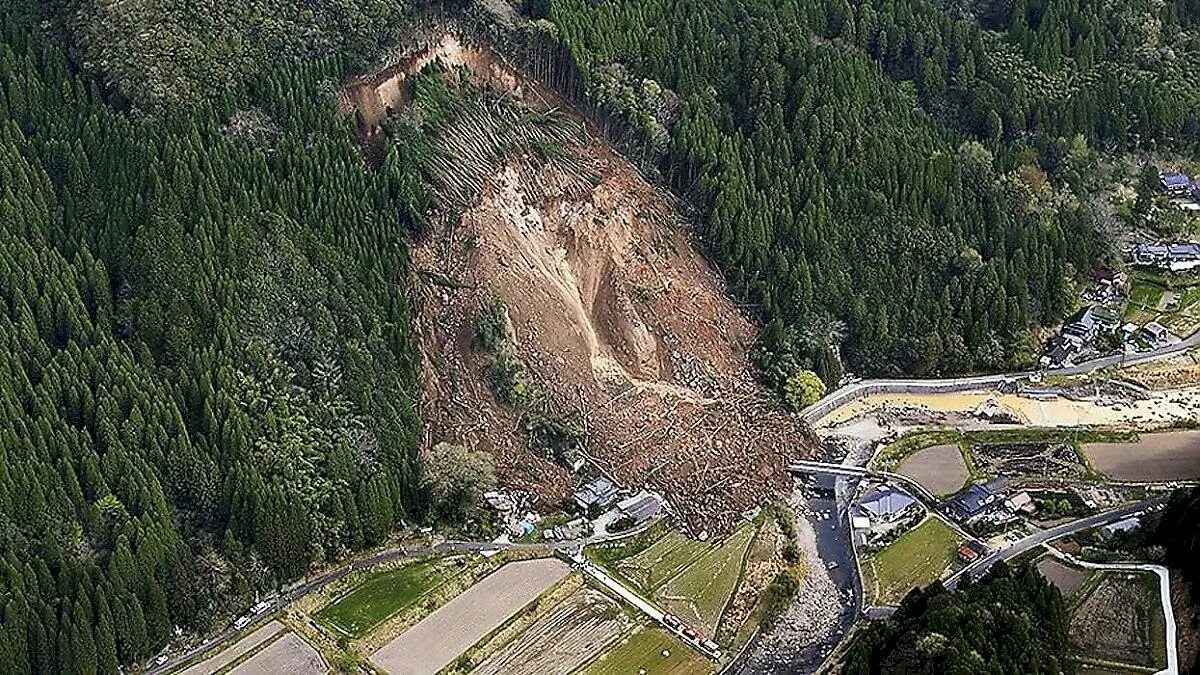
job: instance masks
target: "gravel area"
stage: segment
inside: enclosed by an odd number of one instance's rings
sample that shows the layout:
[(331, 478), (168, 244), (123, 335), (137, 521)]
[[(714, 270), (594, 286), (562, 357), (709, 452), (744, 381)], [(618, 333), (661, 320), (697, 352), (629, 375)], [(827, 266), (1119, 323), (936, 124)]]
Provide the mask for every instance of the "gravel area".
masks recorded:
[(823, 562), (818, 549), (818, 536), (810, 519), (801, 517), (796, 520), (796, 542), (809, 566), (798, 593), (796, 603), (778, 620), (772, 631), (759, 634), (744, 656), (731, 672), (741, 675), (788, 673), (809, 673), (815, 671), (829, 651), (836, 645), (844, 631), (846, 593), (836, 585)]

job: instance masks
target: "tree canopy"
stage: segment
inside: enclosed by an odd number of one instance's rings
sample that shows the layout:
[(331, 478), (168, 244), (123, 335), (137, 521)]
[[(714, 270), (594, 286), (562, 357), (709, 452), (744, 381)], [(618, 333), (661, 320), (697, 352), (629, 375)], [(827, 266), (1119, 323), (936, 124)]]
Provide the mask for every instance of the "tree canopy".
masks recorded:
[(890, 673), (921, 673), (944, 675), (995, 673), (1072, 673), (1075, 669), (1070, 653), (1068, 608), (1060, 592), (1030, 565), (1010, 568), (1002, 562), (982, 581), (948, 593), (938, 582), (925, 589), (913, 589), (890, 620), (872, 623), (856, 636), (846, 656), (843, 671), (847, 675), (872, 675)]
[(236, 81), (188, 109), (148, 117), (114, 107), (104, 86), (74, 66), (60, 42), (47, 38), (31, 6), (7, 0), (0, 14), (0, 349), (0, 662), (8, 673), (112, 673), (159, 650), (175, 625), (199, 629), (246, 606), (255, 593), (296, 577), (315, 564), (382, 541), (401, 519), (425, 510), (416, 460), (418, 435), (405, 239), (423, 221), (428, 197), (403, 147), (393, 146), (379, 171), (367, 171), (349, 122), (334, 115), (333, 94), (348, 65), (339, 58), (317, 58)]

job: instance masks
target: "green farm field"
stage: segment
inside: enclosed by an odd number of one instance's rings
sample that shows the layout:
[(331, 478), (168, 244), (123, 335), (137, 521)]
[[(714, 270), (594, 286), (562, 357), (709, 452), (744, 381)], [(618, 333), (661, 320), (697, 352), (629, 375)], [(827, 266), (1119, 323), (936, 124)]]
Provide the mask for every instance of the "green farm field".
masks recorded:
[(318, 619), (338, 632), (355, 638), (361, 637), (389, 618), (414, 605), (427, 593), (454, 575), (456, 568), (448, 568), (440, 558), (409, 563), (401, 567), (377, 573), (369, 577), (351, 591), (316, 613)]
[(740, 580), (746, 555), (757, 531), (755, 526), (747, 524), (739, 529), (719, 546), (708, 551), (679, 574), (658, 589), (656, 594), (659, 601), (690, 624), (704, 629), (711, 635), (715, 633), (725, 608), (736, 589)]
[(659, 628), (644, 627), (620, 641), (610, 650), (577, 672), (580, 675), (627, 675), (641, 673), (648, 675), (703, 675), (713, 673), (714, 669), (711, 662), (694, 650), (685, 645)]
[(917, 527), (900, 536), (897, 540), (879, 552), (868, 561), (869, 577), (867, 581), (868, 589), (874, 581), (874, 596), (876, 604), (887, 605), (898, 603), (912, 588), (925, 586), (939, 578), (941, 574), (954, 559), (961, 539), (951, 528), (937, 518), (930, 517)]
[(641, 552), (620, 561), (617, 565), (618, 571), (645, 591), (651, 591), (676, 575), (704, 553), (711, 546), (689, 538), (680, 532), (672, 530)]

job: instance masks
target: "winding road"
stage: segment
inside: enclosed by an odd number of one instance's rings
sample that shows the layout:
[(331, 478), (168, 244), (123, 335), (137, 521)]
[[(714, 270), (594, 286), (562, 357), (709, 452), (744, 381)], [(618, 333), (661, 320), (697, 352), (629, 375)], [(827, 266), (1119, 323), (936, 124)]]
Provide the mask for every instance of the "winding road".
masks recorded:
[(1018, 541), (1009, 547), (989, 554), (951, 576), (943, 584), (948, 589), (953, 590), (964, 576), (973, 580), (981, 579), (995, 564), (1011, 560), (1036, 547), (1073, 534), (1145, 513), (1153, 507), (1167, 502), (1168, 495), (1158, 497), (1077, 520), (1052, 528), (1034, 533)]

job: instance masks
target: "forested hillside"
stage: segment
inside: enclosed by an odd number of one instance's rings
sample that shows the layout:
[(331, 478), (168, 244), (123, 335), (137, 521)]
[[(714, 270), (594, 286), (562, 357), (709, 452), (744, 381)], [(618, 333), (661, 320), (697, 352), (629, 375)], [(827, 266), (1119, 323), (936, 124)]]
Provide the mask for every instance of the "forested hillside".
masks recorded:
[(1074, 673), (1069, 644), (1069, 613), (1061, 593), (1029, 564), (1013, 569), (1001, 564), (983, 581), (949, 593), (939, 585), (910, 593), (890, 620), (871, 623), (866, 630), (856, 636), (846, 656), (843, 671), (847, 675), (869, 675), (893, 673)]
[(0, 2), (0, 440), (0, 670), (6, 673), (106, 673), (157, 652), (175, 625), (204, 629), (213, 619), (244, 608), (254, 592), (294, 578), (319, 562), (380, 541), (400, 519), (421, 509), (416, 465), (417, 437), (404, 241), (425, 212), (425, 190), (394, 149), (379, 172), (366, 172), (348, 122), (333, 114), (332, 93), (346, 66), (337, 58), (320, 59), (249, 78), (190, 110), (159, 116), (136, 115), (110, 107), (103, 86), (77, 73), (61, 43), (45, 39), (26, 3)]
[[(69, 30), (83, 66), (103, 78), (138, 106), (153, 108), (177, 105), (193, 105), (223, 91), (235, 90), (248, 79), (291, 61), (321, 59), (335, 53), (359, 66), (395, 42), (401, 19), (413, 6), (427, 4), (424, 0), (239, 0), (232, 2), (209, 0), (52, 0), (46, 3), (46, 19)], [(444, 4), (463, 4), (452, 0)]]
[[(862, 372), (933, 374), (1024, 366), (1032, 354), (1031, 330), (1056, 323), (1070, 306), (1070, 283), (1104, 253), (1083, 200), (1095, 147), (1122, 147), (1181, 139), (1181, 148), (1194, 148), (1198, 133), (1195, 77), (1185, 77), (1185, 64), (1195, 61), (1194, 6), (1185, 1), (1157, 15), (1123, 3), (1121, 17), (1108, 17), (1102, 3), (1012, 3), (1011, 18), (1002, 6), (947, 10), (942, 4), (827, 0), (684, 2), (677, 0), (553, 0), (548, 13), (583, 74), (589, 97), (641, 136), (641, 154), (704, 209), (702, 241), (737, 291), (755, 306), (765, 324), (763, 365), (777, 384), (799, 364), (814, 367), (829, 381), (838, 374), (828, 346), (842, 341), (847, 364)], [(1011, 32), (989, 31), (972, 12), (987, 10), (987, 21), (1013, 23)], [(1130, 32), (1144, 23), (1157, 42)]]

